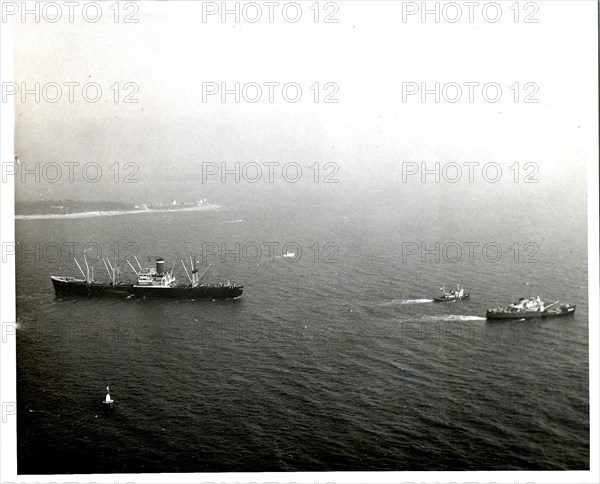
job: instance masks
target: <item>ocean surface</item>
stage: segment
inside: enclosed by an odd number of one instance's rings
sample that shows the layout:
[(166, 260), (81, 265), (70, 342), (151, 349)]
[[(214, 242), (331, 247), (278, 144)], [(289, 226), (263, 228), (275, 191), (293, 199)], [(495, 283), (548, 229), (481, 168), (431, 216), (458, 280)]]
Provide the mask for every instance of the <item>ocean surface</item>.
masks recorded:
[[(288, 188), (249, 191), (237, 197), (208, 199), (220, 206), (218, 210), (52, 220), (17, 220), (17, 323), (18, 474), (269, 471), (480, 470), (589, 469), (587, 246), (585, 207), (562, 202), (559, 195), (545, 201), (535, 197), (439, 198), (433, 192), (416, 198), (407, 191), (373, 187), (355, 192), (324, 188), (307, 194)], [(56, 299), (49, 275), (80, 275), (72, 255), (79, 261), (85, 245), (97, 279), (109, 279), (98, 254), (120, 260), (135, 255), (147, 267), (160, 255), (168, 266), (191, 255), (212, 265), (203, 280), (245, 284), (244, 296), (234, 301), (169, 301), (121, 299)], [(575, 317), (533, 321), (486, 322), (485, 310), (538, 294), (549, 303), (558, 300), (577, 304)], [(437, 304), (430, 301), (444, 283), (448, 290), (460, 282), (471, 294), (470, 301)], [(115, 410), (104, 414), (102, 404), (108, 384)], [(281, 257), (288, 250), (297, 253), (294, 259)], [(174, 269), (186, 281), (179, 261)]]

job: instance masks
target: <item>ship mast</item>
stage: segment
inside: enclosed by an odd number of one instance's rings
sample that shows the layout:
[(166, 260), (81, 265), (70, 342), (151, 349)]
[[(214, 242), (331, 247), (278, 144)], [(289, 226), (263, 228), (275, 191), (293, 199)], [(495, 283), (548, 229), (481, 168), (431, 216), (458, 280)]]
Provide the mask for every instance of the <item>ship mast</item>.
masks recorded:
[[(138, 275), (139, 275), (138, 271), (136, 270), (128, 259), (126, 259), (127, 262), (132, 269), (135, 274)], [(139, 266), (139, 262), (138, 260), (138, 264)], [(141, 271), (141, 267), (140, 265), (140, 269)], [(137, 258), (136, 259), (137, 261)]]
[(190, 256), (190, 261), (192, 272), (192, 287), (196, 287), (198, 284), (198, 272), (196, 267), (195, 262), (192, 256)]
[(199, 282), (203, 275), (207, 272), (211, 265), (210, 263), (203, 272), (197, 277), (196, 281), (196, 285), (200, 283)]
[(187, 276), (193, 288), (199, 285), (201, 277), (206, 273), (210, 266), (210, 263), (208, 266), (199, 276), (198, 271), (196, 264), (198, 262), (194, 260), (192, 256), (190, 256), (191, 276), (182, 258), (181, 262)]
[(183, 260), (182, 258), (181, 261), (181, 262), (187, 276), (190, 281), (190, 282), (193, 286), (193, 281), (189, 273)]
[[(103, 261), (110, 278), (113, 286), (116, 285), (118, 268), (116, 265), (116, 261), (114, 268), (110, 260), (107, 256), (106, 258), (103, 258)], [(109, 269), (110, 266), (110, 271)]]
[(120, 269), (117, 265), (117, 263), (115, 259), (115, 264), (113, 267), (110, 263), (110, 260), (109, 262), (112, 272), (112, 281), (113, 285), (116, 285), (117, 284), (117, 280)]
[(112, 280), (112, 278), (111, 273), (108, 267), (106, 260), (106, 258), (103, 258), (102, 260), (108, 273)]
[(86, 278), (86, 276), (77, 260), (74, 257), (74, 260), (79, 269), (82, 274), (83, 277)]
[(90, 282), (90, 271), (89, 266), (87, 260), (87, 258), (85, 254), (83, 254), (84, 261), (86, 266), (86, 273), (87, 271), (86, 281), (89, 285)]

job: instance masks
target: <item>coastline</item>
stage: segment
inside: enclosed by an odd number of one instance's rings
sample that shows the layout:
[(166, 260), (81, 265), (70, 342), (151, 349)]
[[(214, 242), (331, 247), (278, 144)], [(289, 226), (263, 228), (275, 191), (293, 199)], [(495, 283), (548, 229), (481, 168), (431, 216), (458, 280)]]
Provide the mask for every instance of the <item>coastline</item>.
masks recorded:
[(38, 220), (42, 219), (46, 220), (51, 219), (73, 219), (123, 215), (132, 214), (152, 213), (185, 212), (194, 212), (216, 210), (222, 207), (218, 205), (208, 203), (204, 205), (182, 208), (152, 209), (129, 210), (121, 211), (93, 211), (64, 214), (44, 214), (22, 215), (15, 215), (15, 220)]

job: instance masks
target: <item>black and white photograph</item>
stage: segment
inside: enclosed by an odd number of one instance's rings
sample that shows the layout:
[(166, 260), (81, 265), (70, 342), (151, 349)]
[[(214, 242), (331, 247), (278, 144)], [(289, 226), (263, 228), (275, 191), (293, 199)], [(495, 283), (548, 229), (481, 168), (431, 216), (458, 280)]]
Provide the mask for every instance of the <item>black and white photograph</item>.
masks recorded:
[(0, 483), (31, 483), (462, 483), (597, 484), (600, 480), (598, 461), (599, 367), (599, 6), (594, 0), (422, 1), (379, 0), (237, 1), (111, 1), (0, 1), (1, 159), (1, 378)]

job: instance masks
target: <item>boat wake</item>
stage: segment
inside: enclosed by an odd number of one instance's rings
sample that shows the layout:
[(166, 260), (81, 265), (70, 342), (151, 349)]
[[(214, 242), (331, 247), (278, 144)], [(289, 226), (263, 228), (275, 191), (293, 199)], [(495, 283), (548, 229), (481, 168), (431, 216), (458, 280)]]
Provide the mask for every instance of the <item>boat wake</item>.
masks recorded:
[(429, 303), (433, 302), (433, 299), (394, 299), (394, 300), (384, 303), (383, 306), (397, 305), (414, 304), (420, 304)]
[(485, 321), (486, 319), (485, 317), (465, 315), (440, 315), (436, 316), (423, 316), (422, 319), (432, 321)]
[(241, 219), (237, 219), (239, 220), (234, 220), (222, 221), (221, 224), (239, 223), (243, 222), (243, 220)]

